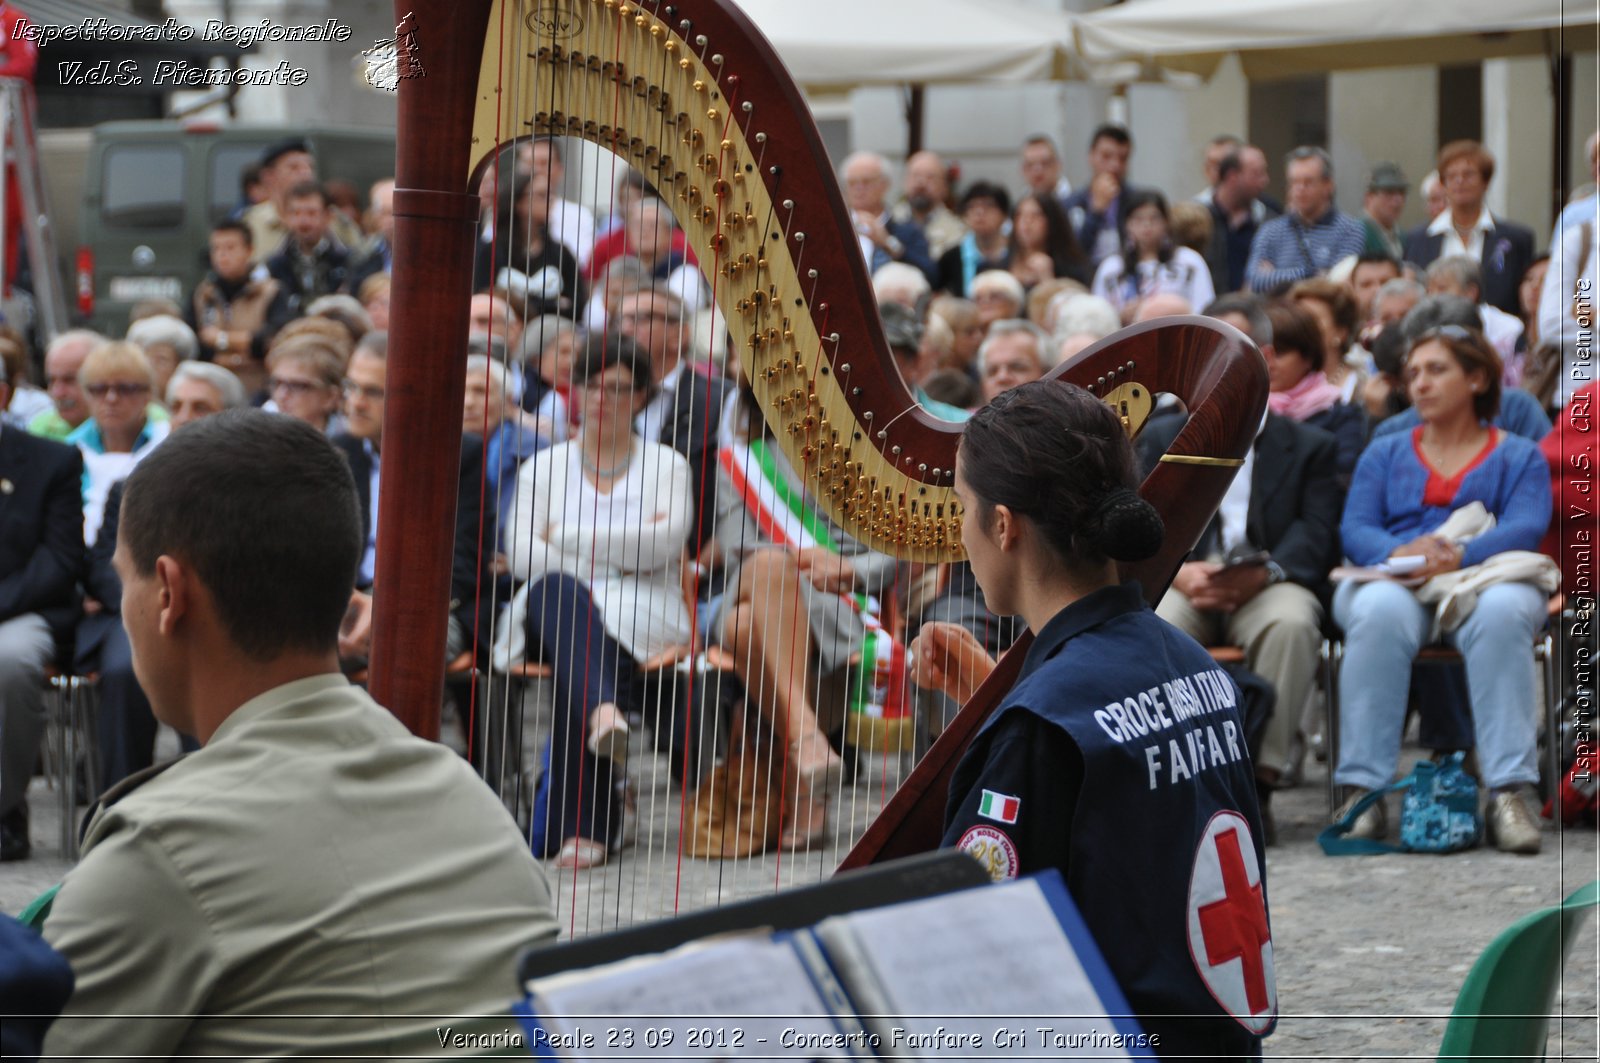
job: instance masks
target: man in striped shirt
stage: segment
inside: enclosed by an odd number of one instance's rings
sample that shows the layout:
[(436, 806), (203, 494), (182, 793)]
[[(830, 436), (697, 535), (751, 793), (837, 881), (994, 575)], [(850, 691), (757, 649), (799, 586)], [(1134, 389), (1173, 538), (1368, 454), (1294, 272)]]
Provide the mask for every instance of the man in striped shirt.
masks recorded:
[(1315, 147), (1297, 147), (1287, 158), (1289, 212), (1262, 225), (1252, 245), (1246, 273), (1250, 290), (1262, 293), (1275, 293), (1302, 279), (1322, 274), (1346, 257), (1359, 255), (1365, 246), (1365, 230), (1360, 221), (1339, 211), (1335, 205), (1332, 163), (1326, 151)]

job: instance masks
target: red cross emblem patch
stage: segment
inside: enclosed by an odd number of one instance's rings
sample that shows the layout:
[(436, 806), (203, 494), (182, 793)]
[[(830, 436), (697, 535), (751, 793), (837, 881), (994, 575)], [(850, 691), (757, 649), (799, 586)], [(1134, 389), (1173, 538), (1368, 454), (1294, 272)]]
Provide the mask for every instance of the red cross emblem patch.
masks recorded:
[(1261, 872), (1248, 823), (1238, 812), (1222, 811), (1212, 817), (1197, 849), (1191, 876), (1187, 916), (1190, 951), (1199, 974), (1218, 1003), (1245, 1028), (1261, 1035), (1270, 1030), (1278, 1011), (1272, 945)]

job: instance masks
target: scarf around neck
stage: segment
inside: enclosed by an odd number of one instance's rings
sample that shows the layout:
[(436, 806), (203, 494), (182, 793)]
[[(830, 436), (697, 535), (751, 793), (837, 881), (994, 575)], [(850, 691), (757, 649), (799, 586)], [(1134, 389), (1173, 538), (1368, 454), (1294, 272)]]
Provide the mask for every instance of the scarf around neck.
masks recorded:
[(1273, 412), (1297, 421), (1304, 421), (1341, 401), (1342, 392), (1339, 387), (1330, 383), (1324, 371), (1317, 371), (1306, 375), (1297, 385), (1285, 391), (1276, 391), (1269, 393), (1269, 408)]

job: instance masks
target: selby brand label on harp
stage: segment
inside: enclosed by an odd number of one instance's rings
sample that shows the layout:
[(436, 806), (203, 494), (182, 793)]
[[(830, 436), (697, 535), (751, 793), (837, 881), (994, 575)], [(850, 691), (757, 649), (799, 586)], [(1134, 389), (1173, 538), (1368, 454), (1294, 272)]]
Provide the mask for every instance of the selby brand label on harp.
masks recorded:
[(561, 41), (573, 38), (582, 32), (585, 24), (574, 3), (545, 0), (534, 0), (526, 4), (527, 12), (523, 20), (527, 28), (546, 40)]
[[(1223, 669), (1210, 669), (1163, 683), (1110, 703), (1093, 714), (1098, 725), (1117, 743), (1130, 743), (1146, 737), (1155, 740), (1144, 747), (1149, 789), (1178, 783), (1209, 769), (1245, 759), (1243, 736), (1236, 719), (1207, 720), (1203, 718), (1237, 707), (1238, 695), (1231, 680)], [(1197, 721), (1185, 731), (1168, 736), (1162, 732), (1176, 731), (1190, 721)]]

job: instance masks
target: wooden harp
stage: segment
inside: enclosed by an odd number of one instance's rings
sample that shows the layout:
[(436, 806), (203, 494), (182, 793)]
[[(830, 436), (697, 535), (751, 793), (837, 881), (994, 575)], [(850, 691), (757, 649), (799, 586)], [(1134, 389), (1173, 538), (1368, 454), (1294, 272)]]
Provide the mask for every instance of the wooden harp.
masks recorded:
[[(772, 47), (731, 0), (406, 0), (395, 11), (410, 29), (399, 55), (399, 121), (394, 254), (385, 465), (404, 470), (403, 487), (381, 493), (372, 693), (420, 735), (437, 737), (449, 574), (472, 256), (480, 204), (471, 189), (498, 149), (519, 137), (578, 137), (615, 153), (654, 182), (698, 254), (716, 306), (782, 450), (825, 512), (860, 541), (891, 555), (927, 564), (960, 560), (959, 507), (951, 488), (959, 426), (930, 415), (913, 400), (888, 351), (864, 263), (817, 127)], [(1209, 521), (1261, 421), (1267, 387), (1262, 357), (1239, 332), (1211, 320), (1184, 318), (1126, 329), (1053, 372), (1106, 398), (1135, 433), (1160, 392), (1176, 394), (1193, 416), (1142, 490), (1167, 521), (1167, 542), (1158, 557), (1125, 569), (1156, 600)], [(914, 771), (885, 817), (847, 864), (936, 846), (945, 776), (1021, 656), (1014, 652), (925, 763)]]

